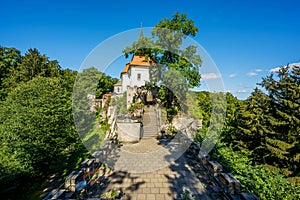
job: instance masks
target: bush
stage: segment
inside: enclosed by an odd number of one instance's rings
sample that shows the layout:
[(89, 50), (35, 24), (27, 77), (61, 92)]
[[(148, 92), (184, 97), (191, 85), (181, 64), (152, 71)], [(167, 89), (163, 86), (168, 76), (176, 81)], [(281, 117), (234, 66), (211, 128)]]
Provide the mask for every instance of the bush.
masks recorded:
[(118, 195), (118, 191), (114, 190), (112, 190), (107, 192), (106, 192), (101, 195), (101, 198), (108, 199), (115, 199)]
[(224, 167), (228, 171), (229, 171), (240, 180), (241, 184), (243, 190), (255, 193), (260, 199), (265, 199), (272, 200), (279, 199), (290, 200), (295, 199), (300, 199), (300, 189), (299, 185), (293, 184), (287, 181), (282, 174), (275, 170), (271, 171), (270, 169), (263, 165), (258, 165), (252, 166), (250, 161), (246, 155), (240, 152), (235, 152), (229, 147), (223, 146), (216, 146), (212, 153), (212, 157), (220, 162)]
[(183, 188), (183, 193), (180, 195), (179, 200), (195, 200), (194, 196), (193, 195), (189, 189), (185, 188)]

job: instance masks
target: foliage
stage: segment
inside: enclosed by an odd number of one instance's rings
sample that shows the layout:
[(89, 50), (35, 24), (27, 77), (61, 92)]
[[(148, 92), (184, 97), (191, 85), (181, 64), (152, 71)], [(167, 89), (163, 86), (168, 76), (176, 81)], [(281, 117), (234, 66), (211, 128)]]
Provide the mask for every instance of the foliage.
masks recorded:
[(64, 69), (60, 71), (61, 82), (62, 86), (68, 90), (70, 92), (72, 92), (73, 91), (74, 83), (76, 79), (77, 75), (77, 71), (75, 71), (68, 69)]
[(152, 67), (150, 73), (151, 81), (156, 84), (160, 84), (159, 92), (162, 103), (172, 113), (168, 113), (169, 120), (172, 119), (173, 114), (176, 110), (185, 109), (185, 106), (181, 103), (186, 101), (186, 94), (189, 88), (193, 88), (200, 85), (200, 75), (199, 70), (202, 62), (200, 57), (197, 53), (197, 47), (191, 45), (183, 48), (183, 40), (190, 36), (197, 36), (198, 28), (194, 26), (194, 21), (187, 18), (186, 14), (179, 14), (177, 11), (172, 17), (172, 19), (164, 19), (159, 21), (152, 31), (152, 38), (140, 37), (139, 40), (123, 50), (126, 57), (130, 54), (142, 55), (150, 57), (157, 63)]
[(10, 78), (10, 71), (16, 69), (19, 64), (20, 64), (22, 59), (20, 51), (14, 48), (0, 47), (0, 100), (4, 100), (7, 94), (7, 88), (8, 86), (5, 82), (6, 80)]
[[(262, 199), (299, 199), (300, 191), (298, 180), (299, 172), (299, 113), (299, 85), (300, 80), (299, 75), (299, 67), (295, 66), (289, 66), (287, 67), (282, 67), (279, 71), (268, 76), (258, 85), (264, 86), (265, 92), (256, 87), (249, 98), (244, 101), (240, 101), (228, 93), (226, 94), (227, 108), (225, 122), (219, 142), (212, 152), (212, 158), (220, 161), (225, 168), (236, 176), (241, 182), (243, 189), (255, 193)], [(212, 103), (208, 96), (213, 95), (206, 92), (197, 93), (199, 105), (203, 119), (203, 128), (195, 136), (196, 143), (202, 143), (207, 133), (211, 120)]]
[[(30, 81), (19, 85), (7, 96), (6, 100), (2, 103), (0, 113), (0, 136), (1, 144), (0, 149), (1, 165), (0, 169), (2, 175), (0, 181), (2, 186), (8, 187), (16, 184), (15, 179), (27, 179), (31, 177), (38, 177), (42, 174), (47, 174), (55, 169), (58, 160), (62, 159), (69, 153), (68, 149), (72, 148), (77, 141), (77, 135), (73, 124), (72, 107), (70, 94), (66, 89), (62, 87), (61, 82), (59, 78), (51, 78), (37, 77)], [(20, 184), (16, 187), (22, 187)]]
[[(201, 114), (203, 117), (202, 129), (197, 133), (202, 137), (198, 137), (196, 134), (195, 137), (199, 141), (195, 141), (198, 143), (201, 142), (202, 144), (202, 150), (208, 152), (212, 149), (215, 144), (216, 144), (220, 137), (222, 129), (224, 126), (226, 115), (226, 110), (227, 106), (226, 97), (228, 95), (220, 92), (216, 93), (200, 92), (198, 95), (200, 110), (202, 110)], [(202, 112), (205, 111), (207, 112)]]
[[(260, 85), (267, 90), (267, 94), (270, 99), (270, 108), (267, 117), (268, 122), (272, 128), (268, 130), (268, 135), (270, 135), (266, 140), (266, 147), (270, 154), (266, 159), (267, 159), (268, 164), (274, 165), (278, 167), (287, 169), (286, 173), (292, 173), (299, 176), (300, 154), (299, 134), (300, 132), (300, 66), (286, 66), (288, 67), (283, 67), (276, 73), (277, 79), (272, 72), (272, 74), (263, 79), (262, 83)], [(272, 161), (277, 160), (277, 163)]]
[(137, 109), (142, 109), (144, 106), (145, 105), (141, 102), (135, 102), (137, 103), (132, 103), (128, 109), (128, 110), (130, 113), (134, 113)]
[(132, 42), (134, 43), (130, 46), (128, 46), (123, 50), (123, 54), (124, 52), (126, 58), (128, 58), (130, 54), (145, 56), (147, 60), (147, 58), (155, 53), (154, 49), (156, 48), (154, 41), (149, 38), (145, 37), (146, 36), (142, 36), (137, 40), (139, 41)]
[(164, 72), (171, 68), (179, 72), (185, 77), (188, 82), (189, 87), (199, 86), (200, 80), (199, 68), (201, 64), (201, 60), (200, 56), (196, 52), (196, 46), (189, 46), (183, 49), (181, 47), (183, 40), (189, 36), (197, 36), (198, 28), (194, 26), (194, 21), (187, 18), (186, 14), (179, 14), (177, 11), (170, 20), (166, 18), (160, 21), (154, 28), (152, 32), (152, 36), (157, 37), (156, 43), (158, 47), (159, 45), (161, 57), (155, 59), (164, 67), (161, 70)]
[(265, 164), (281, 169), (282, 169), (286, 176), (299, 176), (299, 172), (298, 168), (300, 159), (299, 146), (300, 118), (299, 112), (300, 110), (300, 90), (299, 86), (300, 80), (300, 70), (298, 66), (289, 66), (283, 67), (277, 72), (276, 71), (277, 78), (274, 77), (274, 73), (264, 78), (260, 85), (265, 88), (266, 94), (256, 88), (251, 95), (245, 102), (245, 105), (241, 107), (237, 122), (240, 133), (240, 147), (248, 149), (251, 153), (251, 157), (256, 163)]
[(239, 110), (243, 103), (243, 102), (239, 100), (230, 93), (227, 92), (226, 95), (226, 100), (227, 104), (226, 109), (226, 113), (225, 122), (222, 130), (222, 134), (220, 138), (221, 141), (224, 142), (230, 143), (233, 146), (238, 144), (238, 139), (239, 137), (236, 132), (237, 122), (236, 118), (240, 110)]
[(104, 138), (103, 133), (100, 128), (96, 127), (97, 121), (97, 115), (94, 111), (90, 109), (92, 104), (92, 103), (88, 98), (89, 96), (93, 96), (96, 92), (99, 81), (104, 75), (103, 73), (92, 67), (93, 68), (88, 68), (83, 70), (83, 71), (78, 73), (74, 86), (73, 91), (73, 109), (74, 117), (79, 136), (83, 139), (84, 144), (86, 147), (90, 147), (95, 146), (102, 142), (103, 138)]
[(179, 200), (195, 200), (194, 196), (193, 195), (189, 189), (185, 188), (184, 187), (183, 192), (184, 193), (180, 194)]
[(108, 119), (106, 117), (106, 120), (105, 118), (101, 124), (101, 128), (105, 134), (106, 132), (110, 127), (108, 123)]
[(67, 69), (62, 70), (56, 60), (51, 60), (45, 55), (40, 54), (37, 49), (29, 49), (23, 56), (19, 50), (14, 48), (0, 47), (0, 97), (1, 101), (0, 118), (0, 189), (1, 197), (5, 199), (37, 199), (41, 197), (43, 184), (49, 175), (71, 171), (85, 155), (86, 151), (78, 139), (74, 124), (72, 113), (71, 93), (77, 72)]
[(244, 190), (252, 192), (259, 196), (260, 199), (284, 199), (288, 200), (291, 199), (295, 199), (295, 200), (300, 198), (300, 187), (296, 185), (290, 183), (277, 171), (272, 171), (263, 165), (258, 165), (252, 166), (251, 162), (247, 156), (241, 152), (232, 151), (234, 149), (227, 147), (223, 144), (219, 144), (213, 151), (212, 158), (218, 160), (227, 170), (232, 172), (240, 181), (241, 185)]
[(23, 83), (29, 81), (37, 76), (48, 77), (58, 77), (61, 70), (59, 65), (56, 60), (51, 60), (45, 55), (41, 55), (37, 49), (30, 49), (26, 52), (24, 56), (21, 56), (21, 52), (17, 49), (13, 48), (0, 47), (0, 73), (1, 71), (0, 80), (0, 97), (3, 101), (7, 94), (15, 88), (19, 83)]
[(41, 55), (39, 51), (38, 50), (34, 48), (35, 49), (29, 49), (21, 59), (17, 58), (18, 62), (17, 63), (10, 66), (8, 76), (3, 81), (3, 85), (6, 89), (7, 87), (8, 92), (12, 90), (14, 88), (20, 83), (26, 82), (32, 79), (37, 76), (48, 77), (58, 77), (60, 73), (60, 67), (57, 60), (49, 60), (49, 58), (45, 55)]
[(105, 198), (112, 199), (116, 198), (118, 195), (118, 191), (116, 190), (113, 190), (106, 192), (101, 195), (101, 198)]
[(116, 114), (127, 114), (127, 94), (125, 91), (121, 97), (114, 97), (112, 100), (112, 105), (115, 106), (116, 106)]
[(118, 82), (118, 79), (110, 77), (111, 76), (106, 75), (103, 73), (101, 73), (101, 77), (99, 79), (95, 95), (96, 95), (96, 98), (102, 98), (102, 95), (106, 93), (113, 92), (114, 87), (113, 85)]
[(198, 104), (197, 93), (192, 91), (189, 91), (186, 96), (186, 105), (187, 109), (186, 113), (189, 114), (187, 115), (195, 119), (200, 119), (201, 117), (201, 113), (200, 115), (201, 110), (199, 109)]

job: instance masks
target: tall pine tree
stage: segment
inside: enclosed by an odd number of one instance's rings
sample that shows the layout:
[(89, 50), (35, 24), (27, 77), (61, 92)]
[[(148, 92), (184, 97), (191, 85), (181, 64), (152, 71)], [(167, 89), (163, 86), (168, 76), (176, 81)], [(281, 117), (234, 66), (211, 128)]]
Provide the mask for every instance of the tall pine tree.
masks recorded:
[(268, 150), (272, 153), (269, 162), (281, 168), (286, 168), (286, 174), (293, 173), (295, 175), (299, 175), (299, 169), (298, 169), (300, 157), (299, 149), (300, 117), (300, 66), (286, 66), (288, 67), (283, 67), (276, 73), (277, 77), (274, 77), (273, 73), (265, 78), (264, 77), (261, 85), (267, 90), (269, 98), (271, 99), (270, 110), (269, 114), (267, 117), (270, 124), (269, 131), (274, 136), (266, 140), (266, 145)]

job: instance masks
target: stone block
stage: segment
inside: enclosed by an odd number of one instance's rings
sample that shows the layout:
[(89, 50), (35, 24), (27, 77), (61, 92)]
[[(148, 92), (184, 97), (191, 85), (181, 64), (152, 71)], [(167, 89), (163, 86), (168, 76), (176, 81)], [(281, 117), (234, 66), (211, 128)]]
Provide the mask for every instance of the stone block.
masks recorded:
[(200, 161), (202, 165), (206, 165), (208, 162), (210, 158), (210, 156), (205, 152), (201, 151), (200, 150), (197, 156), (197, 157)]
[(208, 167), (209, 171), (213, 176), (217, 176), (221, 173), (223, 169), (222, 170), (222, 165), (216, 161), (208, 161)]
[(229, 194), (239, 194), (240, 192), (240, 181), (234, 177), (231, 173), (222, 173), (219, 175), (219, 179), (222, 184), (225, 191)]
[(255, 194), (251, 193), (241, 193), (240, 195), (240, 199), (243, 200), (259, 200), (259, 199)]
[(141, 137), (141, 123), (123, 122), (117, 122), (117, 131), (118, 137), (122, 142), (127, 143), (132, 143), (139, 142), (139, 141)]

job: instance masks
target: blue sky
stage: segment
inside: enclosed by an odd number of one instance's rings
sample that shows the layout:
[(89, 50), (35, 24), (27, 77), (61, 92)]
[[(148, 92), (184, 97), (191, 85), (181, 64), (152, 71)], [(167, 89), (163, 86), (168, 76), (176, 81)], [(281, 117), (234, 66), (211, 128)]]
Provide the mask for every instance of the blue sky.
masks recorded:
[[(170, 18), (176, 11), (187, 14), (189, 18), (194, 20), (195, 25), (199, 27), (199, 33), (194, 39), (207, 51), (216, 64), (221, 74), (225, 88), (241, 99), (245, 99), (261, 79), (263, 77), (269, 74), (269, 70), (290, 63), (300, 62), (300, 21), (299, 12), (300, 2), (296, 0), (280, 1), (248, 1), (212, 0), (208, 1), (194, 0), (181, 0), (125, 1), (93, 1), (89, 0), (83, 1), (54, 1), (7, 1), (1, 0), (0, 25), (0, 46), (15, 47), (25, 53), (28, 48), (35, 48), (52, 59), (58, 60), (63, 68), (71, 68), (77, 70), (88, 54), (100, 43), (110, 37), (121, 32), (139, 27), (142, 21), (145, 27), (154, 26), (161, 18)], [(117, 72), (123, 68), (123, 59), (118, 59), (112, 68)], [(202, 77), (212, 80), (213, 75), (209, 74)]]

